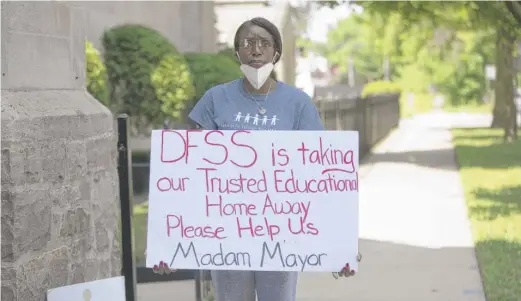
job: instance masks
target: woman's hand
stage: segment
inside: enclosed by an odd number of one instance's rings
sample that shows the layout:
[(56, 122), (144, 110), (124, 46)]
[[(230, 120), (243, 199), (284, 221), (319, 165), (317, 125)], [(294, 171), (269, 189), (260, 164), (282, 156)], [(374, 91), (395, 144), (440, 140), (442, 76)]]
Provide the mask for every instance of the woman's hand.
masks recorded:
[(356, 272), (357, 271), (351, 270), (349, 263), (347, 263), (342, 269), (340, 272), (334, 272), (333, 275), (334, 278), (337, 279), (340, 277), (346, 277), (354, 276)]
[(167, 275), (171, 273), (177, 271), (174, 269), (170, 269), (167, 263), (162, 261), (160, 261), (159, 265), (154, 265), (153, 270), (154, 273), (161, 275), (165, 274)]
[[(157, 274), (161, 275), (165, 274), (167, 275), (173, 272), (176, 272), (176, 269), (170, 269), (170, 268), (166, 262), (162, 261), (159, 261), (161, 262), (157, 265), (154, 265), (153, 270), (154, 273)], [(145, 253), (145, 258), (147, 254), (147, 250), (145, 250), (144, 255)]]
[[(342, 269), (340, 272), (334, 272), (333, 275), (334, 278), (337, 279), (340, 277), (348, 277), (353, 276), (357, 273), (356, 272), (355, 270), (351, 270), (349, 263), (347, 263)], [(362, 258), (362, 256), (359, 252), (357, 256), (357, 261), (360, 262)]]

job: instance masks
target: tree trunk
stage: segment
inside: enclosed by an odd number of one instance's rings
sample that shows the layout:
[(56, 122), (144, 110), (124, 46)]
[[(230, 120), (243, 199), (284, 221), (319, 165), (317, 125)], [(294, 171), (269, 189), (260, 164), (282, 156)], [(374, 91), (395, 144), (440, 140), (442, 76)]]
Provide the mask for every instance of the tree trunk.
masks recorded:
[(505, 98), (504, 91), (503, 87), (501, 83), (500, 77), (504, 77), (505, 73), (504, 71), (506, 68), (504, 60), (505, 54), (505, 50), (502, 46), (501, 38), (503, 38), (501, 33), (498, 31), (496, 34), (496, 75), (494, 89), (494, 105), (493, 112), (491, 128), (503, 128), (504, 124)]
[(513, 69), (513, 65), (514, 59), (513, 54), (515, 43), (515, 37), (502, 28), (501, 27), (498, 31), (496, 43), (496, 72), (495, 95), (495, 103), (493, 113), (492, 127), (500, 127), (504, 129), (504, 137), (505, 141), (514, 141), (517, 137), (516, 114), (516, 109), (513, 92), (514, 92), (513, 79), (514, 74)]

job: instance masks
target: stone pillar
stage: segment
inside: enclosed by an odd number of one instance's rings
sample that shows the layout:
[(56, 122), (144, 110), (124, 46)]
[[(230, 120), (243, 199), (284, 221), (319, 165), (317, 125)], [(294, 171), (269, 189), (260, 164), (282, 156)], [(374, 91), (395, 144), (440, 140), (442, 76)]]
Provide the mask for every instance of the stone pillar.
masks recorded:
[(51, 288), (120, 275), (118, 179), (116, 161), (116, 139), (112, 113), (85, 91), (84, 11), (72, 2), (47, 1), (39, 2), (1, 1), (2, 45), (1, 178), (1, 301), (45, 301), (46, 291)]

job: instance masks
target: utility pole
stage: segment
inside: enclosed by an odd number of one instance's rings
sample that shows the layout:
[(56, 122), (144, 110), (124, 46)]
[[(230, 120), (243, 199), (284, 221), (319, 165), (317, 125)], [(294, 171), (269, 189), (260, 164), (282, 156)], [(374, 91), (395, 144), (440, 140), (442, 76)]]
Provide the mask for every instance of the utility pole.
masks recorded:
[(354, 60), (352, 56), (350, 55), (348, 58), (348, 84), (350, 87), (354, 87), (355, 85), (355, 75)]
[(389, 57), (390, 56), (386, 55), (384, 57), (383, 67), (384, 73), (384, 79), (387, 81), (391, 80), (390, 79), (390, 62)]

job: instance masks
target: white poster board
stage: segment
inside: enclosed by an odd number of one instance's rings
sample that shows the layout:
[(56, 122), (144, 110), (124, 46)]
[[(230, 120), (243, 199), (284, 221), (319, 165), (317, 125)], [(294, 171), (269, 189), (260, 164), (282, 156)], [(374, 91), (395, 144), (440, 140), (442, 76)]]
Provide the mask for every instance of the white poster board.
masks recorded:
[(353, 270), (357, 270), (358, 236), (358, 131), (250, 131), (156, 130), (152, 132), (146, 267), (152, 267), (162, 261), (177, 269), (303, 271), (340, 271), (348, 262)]
[(123, 276), (114, 277), (90, 282), (76, 284), (52, 289), (48, 290), (47, 295), (47, 301), (69, 301), (73, 300), (78, 301), (126, 301), (124, 278)]

